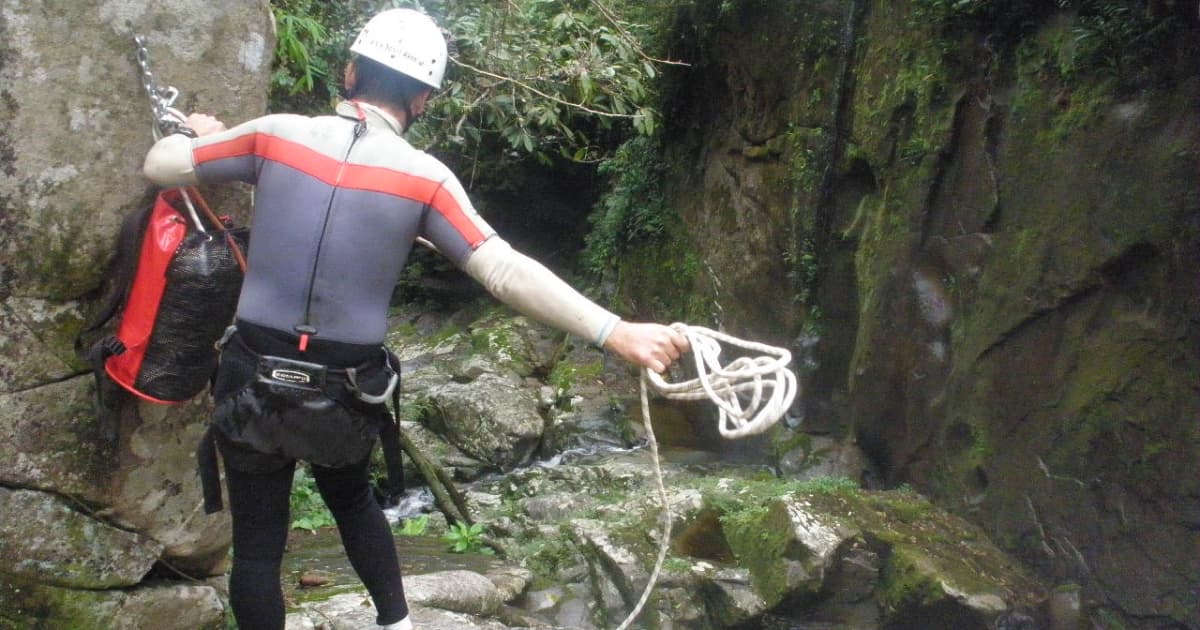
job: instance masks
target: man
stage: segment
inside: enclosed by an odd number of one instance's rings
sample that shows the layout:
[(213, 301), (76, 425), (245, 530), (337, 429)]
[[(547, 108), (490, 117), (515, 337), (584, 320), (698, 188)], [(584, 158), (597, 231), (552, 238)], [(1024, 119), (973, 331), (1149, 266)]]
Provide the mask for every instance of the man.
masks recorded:
[(411, 628), (394, 544), (384, 517), (369, 488), (366, 463), (379, 428), (380, 404), (396, 381), (382, 349), (390, 296), (415, 240), (421, 236), (506, 304), (545, 323), (588, 340), (637, 365), (661, 372), (689, 348), (684, 337), (666, 325), (626, 322), (580, 295), (543, 266), (515, 251), (477, 215), (459, 181), (441, 162), (409, 145), (401, 136), (441, 84), (447, 60), (446, 43), (436, 23), (418, 11), (395, 9), (373, 16), (354, 41), (344, 83), (350, 97), (329, 116), (268, 115), (229, 129), (211, 115), (191, 114), (185, 124), (194, 133), (170, 135), (157, 142), (146, 157), (146, 177), (163, 186), (238, 180), (256, 185), (249, 264), (237, 310), (236, 333), (226, 341), (214, 389), (214, 437), (226, 465), (226, 483), (233, 520), (233, 564), (230, 577), (230, 602), (241, 630), (282, 629), (285, 622), (279, 572), (288, 528), (288, 499), (296, 460), (310, 461), (319, 491), (335, 517), (349, 559), (372, 596), (382, 628)]

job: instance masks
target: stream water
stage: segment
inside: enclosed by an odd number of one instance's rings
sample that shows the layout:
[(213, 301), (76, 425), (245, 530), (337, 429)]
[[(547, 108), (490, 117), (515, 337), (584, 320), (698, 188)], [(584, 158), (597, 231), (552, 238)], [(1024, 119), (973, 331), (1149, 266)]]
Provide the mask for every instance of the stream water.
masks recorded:
[[(283, 569), (285, 594), (294, 601), (305, 600), (308, 596), (325, 597), (337, 591), (362, 588), (344, 553), (336, 528), (328, 527), (312, 532), (297, 530), (290, 536)], [(451, 553), (447, 544), (438, 536), (425, 535), (417, 536), (396, 535), (394, 539), (404, 573), (408, 575), (454, 570), (468, 570), (483, 574), (502, 566), (502, 562), (492, 556)], [(301, 577), (311, 578), (320, 578), (322, 584), (317, 587), (301, 587)]]
[[(298, 530), (291, 533), (283, 567), (285, 595), (293, 601), (325, 598), (337, 593), (362, 588), (345, 555), (335, 527), (328, 527), (311, 532)], [(697, 423), (687, 417), (696, 411), (683, 404), (654, 402), (652, 406), (651, 416), (663, 464), (694, 465), (741, 459), (740, 453), (730, 453), (727, 441), (721, 439), (714, 428), (711, 435), (694, 430)], [(415, 575), (454, 570), (468, 570), (483, 574), (505, 566), (502, 561), (493, 556), (453, 553), (440, 535), (423, 535), (413, 536), (397, 534), (394, 539), (404, 574)], [(574, 448), (533, 463), (532, 466), (551, 467), (567, 464), (584, 464), (608, 457), (619, 457), (633, 449), (620, 448), (601, 441), (579, 448)], [(392, 525), (434, 510), (432, 494), (425, 488), (411, 489), (399, 505), (384, 511)], [(633, 404), (629, 420), (636, 426), (642, 426), (640, 407)], [(302, 586), (302, 578), (305, 583), (317, 582), (319, 586)]]

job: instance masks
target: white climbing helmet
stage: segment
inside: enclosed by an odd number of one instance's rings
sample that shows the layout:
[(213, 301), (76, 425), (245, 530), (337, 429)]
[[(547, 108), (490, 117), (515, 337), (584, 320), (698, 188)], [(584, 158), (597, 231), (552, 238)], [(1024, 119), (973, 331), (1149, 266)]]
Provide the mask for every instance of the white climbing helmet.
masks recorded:
[(430, 17), (418, 11), (410, 9), (392, 9), (381, 12), (370, 19), (360, 32), (350, 48), (351, 52), (361, 55), (430, 86), (435, 89), (440, 88), (447, 63), (447, 45), (440, 29)]

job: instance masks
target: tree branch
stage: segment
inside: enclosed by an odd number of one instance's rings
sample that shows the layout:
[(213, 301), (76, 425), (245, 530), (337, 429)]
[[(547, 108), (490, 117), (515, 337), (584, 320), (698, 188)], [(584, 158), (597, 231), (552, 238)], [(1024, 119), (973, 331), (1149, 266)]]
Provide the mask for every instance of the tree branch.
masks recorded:
[(637, 118), (638, 114), (625, 114), (596, 110), (580, 103), (574, 103), (554, 96), (538, 89), (522, 81), (490, 72), (466, 63), (451, 55), (450, 60), (457, 65), (482, 75), (518, 86), (539, 96), (562, 105), (589, 113), (598, 116), (604, 117), (632, 119)]

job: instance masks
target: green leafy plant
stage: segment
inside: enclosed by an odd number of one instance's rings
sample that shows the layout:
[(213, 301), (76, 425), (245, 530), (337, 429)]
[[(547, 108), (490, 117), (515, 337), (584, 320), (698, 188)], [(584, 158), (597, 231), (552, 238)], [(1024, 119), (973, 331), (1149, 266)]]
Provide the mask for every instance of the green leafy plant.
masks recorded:
[(477, 523), (469, 525), (459, 522), (451, 525), (448, 532), (443, 535), (443, 540), (449, 544), (449, 551), (456, 553), (474, 553), (486, 555), (494, 555), (494, 551), (484, 543), (483, 538), (484, 531), (482, 525)]
[(658, 144), (653, 138), (636, 137), (623, 144), (613, 157), (600, 164), (599, 173), (608, 178), (611, 184), (590, 218), (592, 228), (586, 238), (583, 257), (585, 268), (601, 276), (630, 246), (652, 243), (664, 235), (671, 220), (671, 214), (662, 194), (663, 165), (658, 153)]
[(414, 518), (405, 519), (401, 526), (392, 528), (395, 534), (405, 536), (419, 536), (424, 535), (427, 530), (429, 522), (429, 515), (421, 515)]
[(456, 35), (457, 53), (451, 57), (458, 79), (430, 114), (441, 122), (437, 131), (448, 141), (463, 143), (497, 138), (511, 149), (542, 156), (556, 154), (583, 162), (604, 156), (598, 142), (608, 132), (621, 125), (648, 136), (657, 128), (657, 114), (651, 106), (651, 83), (658, 73), (656, 60), (644, 51), (642, 43), (650, 31), (645, 25), (624, 19), (621, 14), (642, 11), (635, 2), (563, 2), (547, 0), (525, 0), (508, 2), (462, 2), (449, 5), (444, 19), (449, 31)]
[(313, 55), (312, 48), (328, 40), (328, 32), (322, 24), (311, 16), (288, 13), (284, 7), (277, 7), (273, 9), (277, 26), (277, 47), (276, 54), (279, 65), (272, 76), (273, 85), (285, 89), (290, 94), (313, 90), (318, 81), (326, 81), (329, 76), (329, 70), (324, 59)]
[(555, 391), (555, 404), (561, 408), (569, 409), (573, 389), (580, 382), (599, 378), (603, 371), (603, 364), (598, 362), (582, 365), (559, 361), (551, 369), (545, 380)]
[[(1164, 64), (1163, 60), (1172, 58), (1173, 41), (1187, 38), (1187, 7), (1155, 8), (1154, 3), (1147, 0), (1058, 0), (1064, 4), (1077, 6), (1078, 16), (1072, 30), (1074, 47), (1068, 70), (1072, 72), (1092, 70), (1116, 79), (1123, 88), (1130, 89), (1143, 83), (1161, 80), (1157, 75), (1171, 72), (1171, 64)], [(1197, 47), (1193, 37), (1189, 45), (1193, 55)]]
[(276, 24), (276, 38), (269, 104), (273, 111), (313, 114), (327, 112), (341, 88), (341, 70), (348, 58), (348, 45), (364, 17), (362, 8), (358, 2), (324, 2), (320, 0), (272, 0), (272, 11)]
[[(1118, 87), (1128, 90), (1149, 86), (1169, 78), (1175, 67), (1170, 59), (1194, 57), (1197, 47), (1195, 36), (1189, 36), (1189, 22), (1194, 20), (1195, 8), (1187, 3), (1169, 3), (1152, 0), (997, 0), (914, 0), (910, 23), (914, 26), (930, 25), (941, 36), (969, 30), (1005, 34), (1011, 39), (1040, 23), (1051, 12), (1060, 11), (1073, 16), (1072, 37), (1063, 71), (1065, 76), (1093, 72), (1115, 79)], [(940, 46), (946, 53), (957, 49), (944, 36)]]
[(292, 521), (290, 525), (291, 529), (302, 529), (312, 532), (324, 527), (328, 527), (335, 524), (334, 518), (325, 505), (315, 485), (315, 481), (309, 473), (307, 467), (302, 467), (296, 470), (290, 497), (290, 506)]

